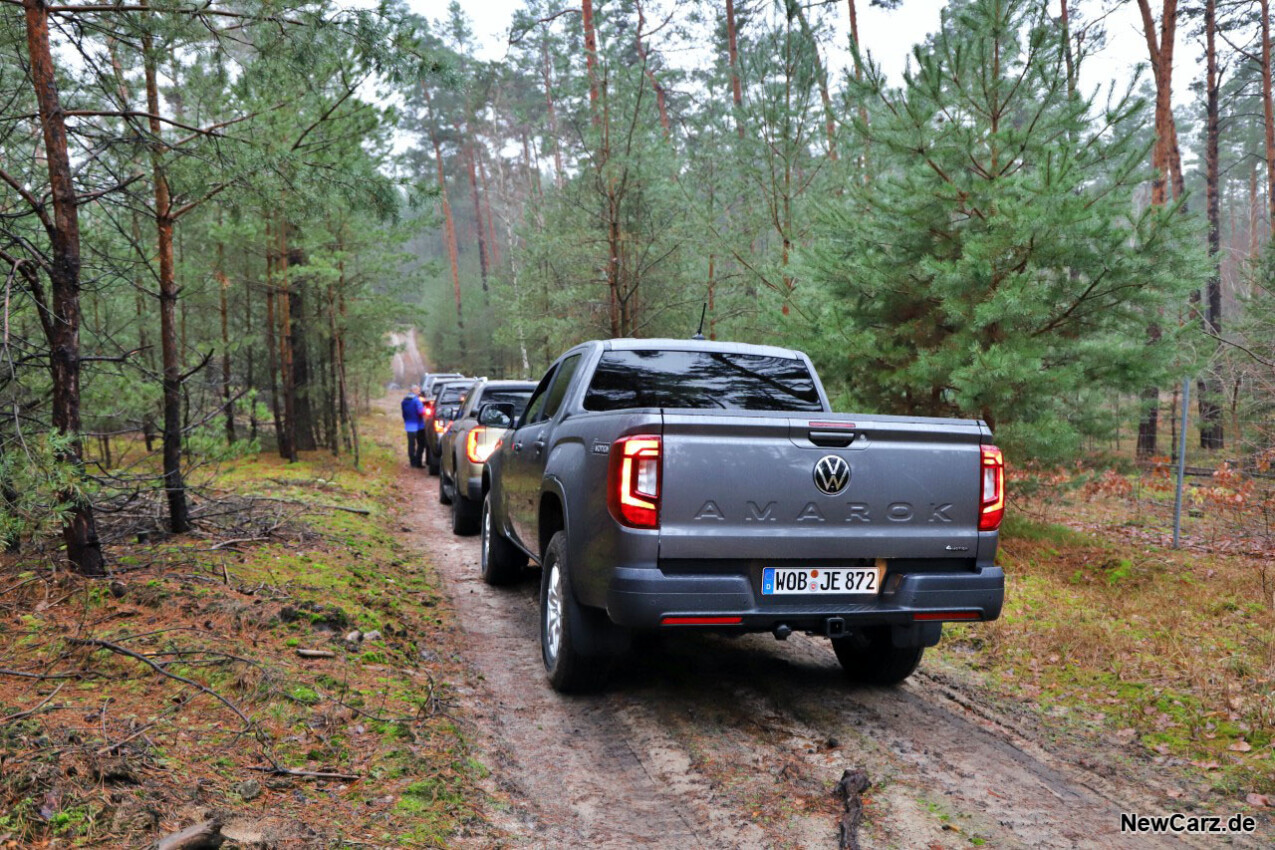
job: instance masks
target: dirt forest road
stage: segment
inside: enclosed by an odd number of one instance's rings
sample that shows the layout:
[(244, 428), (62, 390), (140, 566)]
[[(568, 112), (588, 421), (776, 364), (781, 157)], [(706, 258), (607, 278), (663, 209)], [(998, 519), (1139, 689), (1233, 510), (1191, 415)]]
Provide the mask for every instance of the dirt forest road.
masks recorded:
[(1163, 814), (1171, 802), (1148, 763), (1053, 737), (1030, 718), (991, 708), (960, 675), (927, 657), (917, 675), (896, 690), (847, 686), (826, 640), (796, 635), (781, 643), (767, 635), (736, 638), (698, 634), (640, 643), (624, 660), (605, 693), (567, 698), (551, 692), (544, 678), (538, 647), (538, 569), (513, 588), (493, 589), (478, 578), (479, 538), (458, 538), (451, 533), (449, 509), (438, 503), (437, 479), (404, 467), (400, 478), (411, 541), (435, 567), (458, 615), (459, 648), (472, 674), (462, 691), (494, 793), (509, 803), (488, 814), (499, 833), (457, 845), (570, 848), (838, 848), (841, 805), (830, 793), (846, 768), (865, 769), (873, 785), (864, 796), (866, 820), (858, 835), (863, 848), (1063, 848), (1264, 846), (1261, 840), (1121, 835), (1119, 813)]

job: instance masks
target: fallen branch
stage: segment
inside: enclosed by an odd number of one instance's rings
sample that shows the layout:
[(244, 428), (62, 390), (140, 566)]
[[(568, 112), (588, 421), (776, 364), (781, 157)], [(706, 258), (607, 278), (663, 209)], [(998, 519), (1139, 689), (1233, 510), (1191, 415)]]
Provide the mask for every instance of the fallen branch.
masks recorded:
[(33, 715), (37, 713), (45, 707), (62, 689), (67, 682), (63, 681), (46, 698), (33, 708), (12, 714), (0, 719), (0, 725), (1, 725)]
[(846, 769), (832, 793), (843, 801), (843, 814), (839, 823), (839, 850), (860, 850), (858, 831), (864, 818), (862, 795), (871, 785), (866, 771), (861, 769)]
[(290, 769), (278, 766), (251, 766), (246, 769), (278, 776), (294, 776), (298, 777), (352, 781), (357, 781), (361, 779), (360, 775)]
[(226, 547), (232, 547), (242, 543), (255, 542), (269, 540), (269, 537), (251, 537), (247, 538), (241, 538), (223, 541), (211, 547), (208, 551), (217, 551)]
[(221, 833), (222, 824), (218, 817), (208, 821), (191, 826), (177, 833), (171, 834), (159, 840), (155, 846), (156, 850), (203, 850), (220, 847), (227, 838)]
[(87, 674), (84, 673), (44, 674), (0, 668), (0, 675), (6, 675), (10, 676), (40, 680), (53, 679), (77, 679), (84, 678)]
[(336, 658), (336, 653), (325, 650), (309, 649), (300, 648), (296, 650), (296, 654), (303, 658), (319, 659)]
[(248, 726), (252, 726), (252, 721), (235, 705), (222, 695), (195, 681), (164, 669), (163, 667), (145, 656), (113, 643), (99, 639), (86, 639), (72, 638), (67, 641), (75, 645), (93, 646), (103, 648), (124, 656), (140, 661), (165, 677), (181, 682), (213, 697), (230, 709)]

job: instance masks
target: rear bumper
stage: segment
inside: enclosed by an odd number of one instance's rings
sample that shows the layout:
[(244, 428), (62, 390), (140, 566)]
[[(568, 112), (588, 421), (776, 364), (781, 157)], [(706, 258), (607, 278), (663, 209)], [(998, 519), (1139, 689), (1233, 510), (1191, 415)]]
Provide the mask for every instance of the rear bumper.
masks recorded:
[(959, 612), (964, 615), (941, 619), (995, 620), (1000, 614), (1004, 597), (1004, 573), (999, 567), (990, 566), (970, 571), (911, 573), (888, 576), (879, 597), (810, 597), (780, 601), (770, 597), (760, 597), (748, 577), (740, 575), (668, 575), (657, 569), (619, 568), (613, 574), (607, 594), (607, 609), (611, 619), (619, 625), (637, 628), (660, 627), (666, 619), (705, 617), (739, 618), (739, 622), (714, 626), (746, 631), (769, 631), (783, 624), (795, 630), (824, 631), (828, 618), (843, 618), (847, 629), (877, 625), (907, 626), (917, 621), (917, 615)]

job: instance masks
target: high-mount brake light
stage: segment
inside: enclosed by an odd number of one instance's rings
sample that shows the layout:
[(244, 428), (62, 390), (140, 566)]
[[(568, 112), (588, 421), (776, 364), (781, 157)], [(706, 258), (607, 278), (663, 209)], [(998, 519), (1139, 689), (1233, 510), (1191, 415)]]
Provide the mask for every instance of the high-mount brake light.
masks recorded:
[(631, 435), (615, 441), (611, 446), (608, 482), (608, 507), (613, 517), (622, 524), (636, 528), (658, 528), (662, 445), (661, 437), (657, 435)]
[(996, 531), (1002, 522), (1005, 506), (1004, 475), (1004, 459), (1000, 448), (984, 444), (981, 448), (981, 462), (980, 467), (981, 489), (979, 525), (979, 531)]
[(466, 437), (466, 455), (470, 463), (481, 464), (486, 462), (499, 444), (485, 445), (480, 444), (480, 440), (489, 430), (483, 426), (477, 426), (469, 431)]

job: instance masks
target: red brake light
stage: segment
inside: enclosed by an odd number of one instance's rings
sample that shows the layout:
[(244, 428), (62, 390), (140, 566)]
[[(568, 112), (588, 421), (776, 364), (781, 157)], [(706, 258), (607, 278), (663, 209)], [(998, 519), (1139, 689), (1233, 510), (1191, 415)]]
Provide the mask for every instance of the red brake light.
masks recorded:
[(479, 439), (487, 433), (488, 429), (482, 426), (477, 426), (469, 431), (466, 437), (466, 455), (471, 463), (481, 464), (486, 462), (499, 444), (499, 442), (489, 445), (480, 445)]
[(981, 447), (981, 493), (979, 523), (979, 531), (996, 531), (1002, 522), (1005, 506), (1004, 477), (1004, 461), (1002, 452), (996, 446), (985, 445)]
[(661, 437), (657, 435), (633, 435), (616, 440), (611, 446), (608, 482), (608, 506), (613, 517), (622, 524), (637, 528), (659, 528), (659, 498), (662, 473), (661, 456)]
[(424, 402), (424, 410), (423, 414), (425, 417), (429, 417), (433, 415), (435, 406), (433, 400)]

